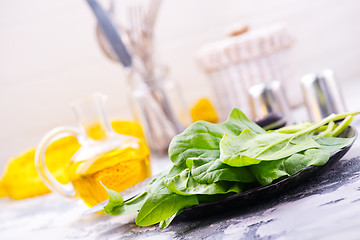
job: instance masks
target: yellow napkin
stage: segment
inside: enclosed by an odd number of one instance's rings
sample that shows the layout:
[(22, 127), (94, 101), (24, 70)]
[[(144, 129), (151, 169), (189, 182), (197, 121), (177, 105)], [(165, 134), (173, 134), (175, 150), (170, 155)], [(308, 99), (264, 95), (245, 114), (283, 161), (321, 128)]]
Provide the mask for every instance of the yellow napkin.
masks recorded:
[(217, 123), (218, 121), (218, 117), (216, 112), (214, 108), (209, 99), (205, 98), (201, 98), (203, 99), (198, 100), (196, 104), (191, 108), (191, 111), (190, 111), (193, 122), (195, 122), (200, 120), (209, 121), (207, 122)]

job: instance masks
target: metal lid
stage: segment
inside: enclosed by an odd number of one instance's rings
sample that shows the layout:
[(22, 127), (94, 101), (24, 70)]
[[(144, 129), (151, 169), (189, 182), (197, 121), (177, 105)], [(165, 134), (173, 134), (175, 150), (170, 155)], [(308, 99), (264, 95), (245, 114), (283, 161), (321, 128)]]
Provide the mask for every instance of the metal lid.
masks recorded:
[(327, 69), (317, 73), (311, 73), (306, 75), (301, 79), (301, 83), (305, 104), (306, 104), (309, 116), (312, 121), (318, 121), (323, 118), (333, 113), (340, 113), (347, 112), (338, 86), (334, 75), (333, 70)]

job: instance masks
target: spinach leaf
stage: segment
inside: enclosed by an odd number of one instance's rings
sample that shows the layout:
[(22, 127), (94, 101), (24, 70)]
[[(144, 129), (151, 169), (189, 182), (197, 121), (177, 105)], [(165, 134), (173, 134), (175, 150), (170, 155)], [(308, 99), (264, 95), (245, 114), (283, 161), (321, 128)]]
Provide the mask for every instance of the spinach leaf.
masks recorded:
[[(147, 193), (154, 191), (154, 187), (155, 189), (159, 183), (161, 183), (164, 177), (170, 174), (168, 171), (164, 171), (159, 173), (155, 176), (153, 178), (148, 184), (145, 188), (145, 192), (149, 192)], [(175, 175), (180, 171), (176, 169), (176, 173), (173, 175)], [(172, 168), (170, 172), (174, 170)]]
[(152, 187), (152, 191), (148, 193), (148, 195), (141, 208), (136, 218), (136, 224), (140, 226), (146, 226), (158, 223), (169, 218), (182, 209), (198, 204), (198, 200), (195, 195), (187, 196), (178, 195), (167, 188), (163, 183), (162, 178), (161, 180), (154, 182)]
[(230, 193), (226, 194), (210, 195), (197, 195), (199, 203), (208, 203), (218, 201), (223, 199), (229, 196), (233, 195), (233, 193)]
[(273, 161), (264, 161), (257, 165), (250, 166), (252, 172), (260, 184), (265, 185), (272, 183), (275, 180), (282, 177), (292, 175), (306, 167), (311, 166), (320, 166), (326, 164), (329, 158), (331, 153), (335, 152), (347, 146), (353, 142), (355, 138), (322, 137), (318, 137), (314, 140), (320, 145), (320, 149), (309, 149), (301, 153), (297, 153), (287, 158), (279, 160)]
[(202, 184), (195, 181), (192, 177), (189, 169), (185, 169), (180, 173), (170, 178), (164, 178), (164, 184), (168, 189), (177, 194), (186, 196), (193, 195), (203, 195), (203, 194), (207, 195), (224, 194), (232, 192), (235, 193), (240, 193), (242, 190), (242, 185), (236, 182), (219, 182), (208, 184)]
[(121, 204), (114, 202), (110, 199), (109, 202), (104, 208), (105, 213), (109, 215), (114, 216), (122, 215), (135, 212), (139, 210), (142, 206), (145, 200), (146, 200), (147, 192), (143, 192), (143, 193), (138, 195), (136, 197), (124, 202), (125, 203)]
[(164, 220), (159, 223), (159, 227), (160, 229), (164, 229), (168, 227), (175, 217), (181, 213), (182, 211), (183, 213), (183, 209), (181, 209), (179, 210), (170, 217)]
[(125, 201), (123, 201), (121, 194), (117, 192), (107, 188), (107, 187), (103, 185), (103, 186), (108, 193), (109, 195), (109, 202), (104, 208), (105, 213), (109, 215), (114, 216), (122, 215), (139, 211), (146, 199), (147, 199), (148, 193), (154, 191), (154, 189), (158, 184), (162, 182), (163, 178), (168, 174), (166, 171), (160, 173), (153, 177), (152, 181), (147, 185), (144, 192), (129, 200)]
[(105, 213), (109, 214), (110, 215), (114, 210), (116, 208), (122, 207), (124, 204), (124, 202), (121, 194), (120, 194), (115, 191), (108, 188), (105, 185), (104, 186), (100, 180), (100, 183), (104, 188), (107, 192), (109, 197), (109, 201), (107, 205), (104, 208)]
[(277, 160), (273, 161), (264, 161), (256, 165), (254, 165), (250, 166), (250, 168), (257, 181), (262, 185), (267, 185), (271, 183), (275, 180), (285, 176), (289, 176), (291, 174), (289, 174), (285, 171), (284, 162), (283, 160)]
[(200, 158), (190, 158), (192, 159), (187, 159), (186, 164), (188, 168), (189, 168), (191, 172), (191, 176), (199, 183), (204, 184), (210, 184), (215, 182), (224, 181), (231, 181), (247, 183), (248, 182), (254, 182), (255, 178), (254, 177), (249, 169), (245, 167), (237, 168), (232, 167), (226, 164), (221, 163), (220, 159), (212, 160), (214, 159)]
[[(314, 133), (320, 128), (324, 127), (325, 131), (332, 128), (332, 121), (337, 119), (342, 115), (332, 115), (315, 124), (303, 124), (298, 127), (289, 127), (280, 131), (274, 131), (260, 134), (256, 134), (249, 130), (245, 130), (237, 137), (230, 137), (225, 134), (220, 143), (220, 160), (228, 165), (236, 167), (250, 166), (252, 173), (260, 184), (264, 185), (269, 184), (274, 180), (284, 176), (289, 176), (310, 165), (323, 165), (328, 161), (330, 153), (334, 152), (346, 146), (351, 143), (354, 139), (348, 139), (314, 136)], [(352, 118), (348, 116), (338, 128), (344, 129), (351, 122)], [(328, 123), (330, 123), (328, 127), (324, 126)], [(335, 128), (336, 134), (338, 133)]]
[(262, 185), (267, 185), (271, 183), (275, 180), (285, 176), (289, 176), (297, 172), (306, 167), (313, 165), (323, 165), (327, 162), (329, 158), (329, 154), (324, 151), (320, 149), (309, 149), (301, 153), (297, 153), (287, 158), (279, 160), (271, 161), (264, 161), (256, 165), (250, 167), (252, 171), (258, 182)]
[(335, 152), (347, 146), (352, 143), (355, 139), (355, 137), (349, 138), (330, 137), (316, 137), (315, 140), (317, 143), (321, 145), (321, 149), (324, 151), (328, 152), (330, 154)]
[(289, 157), (284, 160), (284, 165), (286, 172), (290, 175), (292, 175), (301, 170), (309, 166), (321, 166), (327, 163), (328, 160), (330, 156), (329, 153), (326, 152), (321, 149), (309, 149), (304, 152), (305, 153), (299, 154), (295, 154)]
[(186, 167), (186, 160), (190, 158), (200, 158), (213, 159), (214, 161), (219, 158), (219, 148), (220, 140), (226, 132), (230, 136), (234, 137), (239, 135), (244, 129), (249, 129), (256, 133), (263, 133), (266, 131), (250, 120), (238, 109), (234, 109), (226, 122), (219, 124), (214, 124), (202, 121), (198, 121), (191, 125), (182, 133), (174, 137), (169, 146), (169, 156), (174, 165), (179, 166)]
[(220, 181), (225, 181), (248, 182), (254, 181), (253, 177), (248, 169), (236, 169), (232, 168), (227, 165), (222, 163), (218, 160), (220, 156), (219, 148), (220, 149), (219, 143), (222, 137), (226, 133), (232, 136), (237, 136), (245, 129), (250, 129), (256, 133), (263, 133), (266, 131), (251, 121), (238, 109), (234, 109), (230, 115), (227, 121), (221, 124), (214, 124), (202, 121), (199, 121), (193, 124), (182, 133), (173, 138), (169, 147), (169, 156), (174, 165), (179, 167), (182, 170), (189, 167), (192, 176), (199, 184), (208, 184)]
[(108, 188), (105, 185), (104, 186), (100, 180), (100, 183), (104, 188), (107, 192), (109, 197), (109, 203), (118, 204), (120, 205), (124, 203), (124, 201), (121, 194), (115, 191)]
[(313, 138), (313, 132), (305, 132), (301, 135), (297, 133), (291, 134), (286, 134), (275, 132), (269, 132), (261, 134), (256, 134), (247, 128), (237, 137), (229, 137), (226, 133), (220, 143), (220, 161), (231, 166), (238, 167), (246, 166), (260, 163), (262, 161), (271, 161), (281, 159), (292, 155), (293, 154), (312, 148), (319, 148), (320, 146)]
[[(105, 208), (105, 212), (111, 215), (117, 215), (139, 210), (136, 222), (140, 227), (159, 223), (160, 229), (168, 226), (174, 218), (186, 208), (200, 203), (217, 201), (235, 193), (258, 186), (259, 183), (263, 185), (269, 184), (279, 178), (289, 176), (309, 166), (316, 165), (323, 165), (328, 161), (330, 154), (350, 144), (354, 139), (328, 137), (324, 136), (336, 136), (348, 126), (354, 113), (330, 116), (317, 123), (311, 124), (307, 123), (297, 126), (291, 126), (275, 131), (267, 132), (252, 122), (238, 109), (234, 109), (226, 122), (221, 124), (213, 124), (200, 121), (195, 123), (172, 140), (169, 149), (169, 156), (174, 165), (168, 173), (159, 174), (146, 188), (144, 193), (131, 200), (124, 202), (121, 195), (108, 189), (110, 199), (109, 203)], [(334, 121), (344, 118), (346, 119), (339, 126), (335, 126)]]

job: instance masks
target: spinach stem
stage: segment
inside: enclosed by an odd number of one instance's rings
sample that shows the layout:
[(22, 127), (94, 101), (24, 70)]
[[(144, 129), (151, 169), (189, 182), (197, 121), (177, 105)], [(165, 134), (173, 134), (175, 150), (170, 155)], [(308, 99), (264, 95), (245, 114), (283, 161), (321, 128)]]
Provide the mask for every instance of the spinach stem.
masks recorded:
[[(303, 134), (306, 133), (313, 131), (326, 124), (330, 122), (331, 121), (335, 121), (340, 120), (345, 118), (346, 119), (347, 117), (356, 115), (360, 113), (360, 112), (351, 112), (353, 113), (337, 114), (339, 115), (332, 114), (320, 121), (312, 125), (308, 128), (301, 130), (298, 132), (294, 134), (294, 138)], [(339, 131), (338, 135), (340, 133)], [(335, 132), (336, 128), (334, 131)]]
[(319, 137), (324, 137), (329, 136), (335, 125), (334, 121), (330, 121), (325, 131), (324, 131), (317, 136)]
[(353, 119), (353, 116), (349, 115), (350, 116), (347, 116), (341, 124), (333, 130), (330, 134), (330, 136), (335, 137), (336, 137), (351, 123)]
[[(309, 133), (318, 129), (318, 128), (323, 126), (332, 121), (334, 121), (342, 119), (345, 117), (351, 116), (353, 114), (358, 114), (356, 113), (346, 113), (348, 114), (343, 114), (335, 115), (337, 114), (332, 114), (320, 121), (314, 124), (313, 124), (306, 128), (292, 134), (290, 134), (285, 138), (281, 139), (272, 145), (264, 149), (255, 155), (254, 158), (257, 158), (271, 147), (276, 144), (280, 144), (281, 143), (289, 140), (294, 139), (302, 135)], [(341, 131), (341, 129), (339, 129), (339, 131), (338, 135)], [(338, 128), (337, 128), (333, 131), (335, 132)]]
[(334, 119), (339, 115), (332, 114), (322, 120), (316, 123), (305, 129), (301, 130), (298, 132), (294, 134), (294, 138), (303, 134), (313, 131), (326, 124), (330, 122), (330, 121), (334, 121)]

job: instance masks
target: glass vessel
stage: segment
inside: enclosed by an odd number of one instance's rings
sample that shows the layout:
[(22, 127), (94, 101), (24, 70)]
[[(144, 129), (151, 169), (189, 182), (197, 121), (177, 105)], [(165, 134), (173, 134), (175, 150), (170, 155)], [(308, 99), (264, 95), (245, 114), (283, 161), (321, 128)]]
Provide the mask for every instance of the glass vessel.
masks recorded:
[[(134, 185), (150, 176), (149, 151), (143, 140), (130, 136), (119, 134), (113, 131), (104, 108), (104, 95), (96, 94), (88, 99), (73, 104), (73, 108), (79, 124), (79, 128), (69, 127), (58, 127), (47, 133), (38, 145), (35, 156), (35, 166), (43, 182), (53, 191), (58, 192), (67, 197), (80, 197), (89, 207), (108, 199), (108, 196), (102, 184), (111, 189), (120, 192)], [(81, 146), (77, 152), (72, 157), (66, 171), (70, 182), (69, 184), (62, 184), (55, 179), (49, 171), (46, 165), (45, 152), (50, 143), (59, 138), (67, 135), (76, 136)]]
[[(159, 157), (166, 156), (169, 144), (172, 138), (176, 135), (180, 133), (189, 122), (189, 114), (180, 95), (180, 89), (175, 87), (175, 82), (171, 81), (167, 78), (167, 69), (158, 66), (156, 59), (154, 40), (154, 29), (161, 1), (157, 0), (146, 1), (142, 0), (108, 0), (102, 2), (104, 7), (118, 32), (121, 36), (127, 49), (131, 55), (132, 63), (125, 71), (131, 91), (130, 99), (133, 112), (135, 117), (141, 124), (145, 131), (147, 142), (153, 154)], [(97, 25), (96, 32), (99, 45), (107, 57), (112, 60), (117, 61), (111, 46), (102, 32), (101, 28)]]
[(135, 71), (128, 72), (128, 79), (131, 90), (130, 101), (134, 116), (141, 124), (144, 128), (147, 141), (152, 153), (159, 156), (162, 156), (167, 154), (169, 144), (173, 137), (183, 131), (185, 127), (189, 122), (189, 116), (182, 97), (179, 90), (174, 82), (166, 78), (167, 72), (165, 68), (155, 68), (153, 76), (145, 76)]

